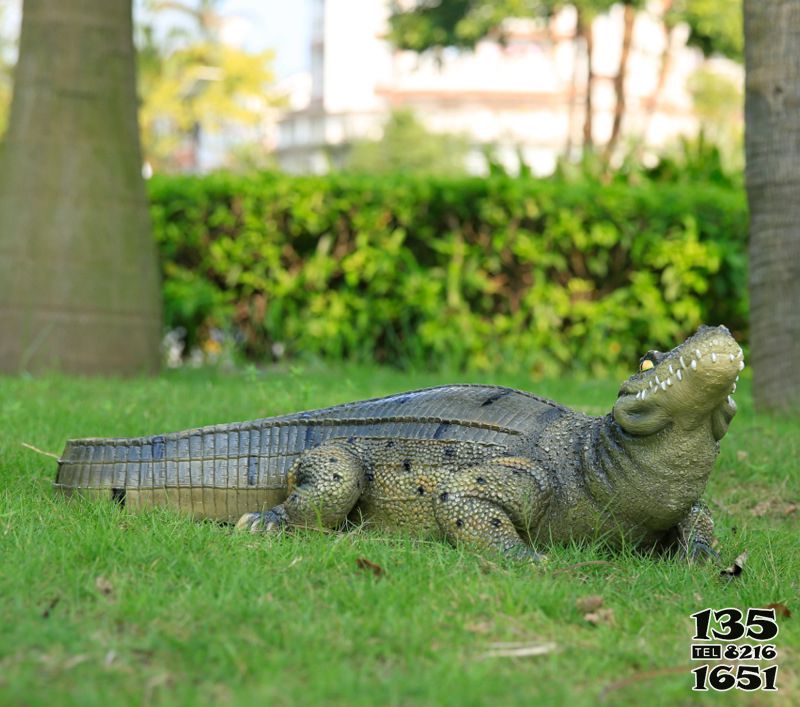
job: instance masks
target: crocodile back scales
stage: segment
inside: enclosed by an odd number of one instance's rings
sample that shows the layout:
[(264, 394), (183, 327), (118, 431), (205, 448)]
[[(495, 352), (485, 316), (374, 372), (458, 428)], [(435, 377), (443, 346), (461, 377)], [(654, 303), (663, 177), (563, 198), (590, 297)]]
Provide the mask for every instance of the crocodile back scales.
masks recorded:
[(215, 425), (173, 433), (136, 438), (77, 439), (69, 441), (60, 460), (55, 487), (64, 493), (117, 498), (133, 508), (167, 505), (203, 517), (233, 521), (242, 514), (280, 503), (286, 495), (287, 471), (302, 452), (329, 440), (350, 438), (476, 442), (505, 450), (523, 437), (535, 437), (547, 422), (568, 412), (566, 407), (511, 388), (479, 385), (452, 385), (425, 389), (311, 411), (238, 423)]

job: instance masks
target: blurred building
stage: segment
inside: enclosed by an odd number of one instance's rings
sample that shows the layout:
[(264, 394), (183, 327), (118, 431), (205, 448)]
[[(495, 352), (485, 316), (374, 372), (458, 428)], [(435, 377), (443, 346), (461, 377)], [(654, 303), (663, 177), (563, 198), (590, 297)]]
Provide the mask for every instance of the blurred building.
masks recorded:
[[(550, 21), (514, 20), (507, 24), (505, 45), (483, 40), (474, 51), (445, 50), (439, 58), (395, 49), (386, 41), (389, 0), (312, 0), (311, 85), (304, 103), (285, 113), (279, 122), (276, 153), (283, 168), (295, 172), (324, 172), (341, 160), (353, 139), (380, 138), (383, 124), (392, 108), (411, 109), (432, 131), (469, 134), (473, 144), (469, 166), (476, 174), (486, 170), (482, 146), (493, 145), (496, 156), (513, 171), (521, 158), (538, 174), (550, 173), (560, 155), (577, 153), (582, 145), (587, 61), (585, 43), (576, 39), (576, 14), (567, 8)], [(651, 0), (646, 11), (637, 12), (625, 85), (626, 106), (621, 139), (636, 138), (651, 146), (661, 145), (678, 135), (696, 133), (699, 126), (686, 81), (705, 62), (701, 52), (685, 46), (689, 28), (679, 27), (668, 33), (660, 20), (662, 0)], [(594, 141), (603, 146), (611, 133), (615, 100), (613, 81), (619, 67), (624, 23), (621, 4), (594, 22)], [(729, 61), (722, 69), (741, 81), (741, 68)]]

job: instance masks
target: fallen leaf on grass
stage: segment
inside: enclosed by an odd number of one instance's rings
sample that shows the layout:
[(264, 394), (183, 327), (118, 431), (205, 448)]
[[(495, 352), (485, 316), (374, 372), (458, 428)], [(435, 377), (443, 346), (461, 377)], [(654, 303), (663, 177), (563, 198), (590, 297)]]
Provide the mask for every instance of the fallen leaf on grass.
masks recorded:
[(792, 612), (790, 610), (785, 604), (781, 603), (770, 603), (763, 608), (770, 609), (774, 609), (776, 617), (781, 616), (779, 617), (789, 618), (792, 616)]
[(586, 595), (588, 596), (579, 597), (576, 601), (576, 606), (579, 611), (583, 613), (593, 612), (602, 607), (604, 600), (601, 595)]
[(302, 561), (302, 556), (297, 556), (299, 557), (295, 557), (287, 566), (287, 569), (292, 567)]
[(730, 579), (741, 575), (749, 553), (745, 550), (735, 559), (732, 565), (720, 571), (720, 576)]
[(356, 564), (359, 569), (372, 572), (375, 577), (382, 577), (385, 573), (384, 569), (379, 565), (363, 557), (356, 558)]
[(749, 455), (747, 451), (743, 450), (737, 450), (736, 455), (738, 461), (744, 461), (748, 459)]
[(557, 648), (557, 644), (553, 642), (526, 643), (524, 642), (513, 642), (511, 643), (494, 643), (489, 645), (489, 650), (480, 656), (482, 658), (505, 657), (530, 657), (542, 655), (552, 652)]
[(751, 509), (750, 513), (754, 516), (759, 517), (763, 516), (767, 514), (771, 506), (771, 501), (761, 501), (755, 506)]
[(106, 577), (102, 576), (98, 576), (95, 581), (95, 587), (101, 594), (105, 596), (109, 596), (113, 595), (114, 589), (113, 585)]
[(613, 626), (615, 623), (615, 618), (613, 608), (605, 607), (607, 608), (600, 608), (593, 612), (590, 612), (584, 615), (585, 620), (595, 626), (602, 625), (606, 625)]
[(41, 614), (42, 618), (47, 619), (50, 615), (53, 609), (56, 607), (60, 600), (60, 597), (56, 596), (51, 600)]

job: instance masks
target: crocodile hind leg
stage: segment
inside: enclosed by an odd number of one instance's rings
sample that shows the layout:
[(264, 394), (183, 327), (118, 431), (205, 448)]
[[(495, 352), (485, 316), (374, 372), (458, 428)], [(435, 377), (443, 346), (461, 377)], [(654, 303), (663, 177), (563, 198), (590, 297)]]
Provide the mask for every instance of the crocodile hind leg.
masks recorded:
[(288, 496), (284, 502), (265, 512), (244, 514), (237, 524), (236, 528), (256, 532), (278, 530), (287, 525), (336, 527), (344, 521), (364, 489), (364, 471), (363, 462), (348, 445), (338, 442), (328, 442), (302, 454), (289, 471), (288, 480)]
[(491, 548), (509, 556), (536, 561), (544, 558), (531, 548), (528, 541), (545, 512), (552, 493), (546, 475), (531, 460), (520, 457), (503, 457), (484, 464), (461, 469), (440, 486), (434, 509), (436, 521), (445, 537), (453, 543), (461, 543), (481, 549)]
[(706, 505), (698, 501), (692, 507), (687, 515), (674, 529), (673, 542), (673, 548), (677, 550), (678, 554), (691, 562), (698, 561), (719, 560), (719, 555), (715, 549), (714, 523), (710, 511)]

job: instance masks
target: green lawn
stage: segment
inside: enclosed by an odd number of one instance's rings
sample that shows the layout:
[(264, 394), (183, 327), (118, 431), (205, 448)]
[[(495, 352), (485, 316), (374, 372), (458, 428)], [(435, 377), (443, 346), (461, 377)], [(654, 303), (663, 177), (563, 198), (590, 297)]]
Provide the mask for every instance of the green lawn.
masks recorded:
[[(206, 370), (171, 372), (152, 380), (95, 380), (63, 377), (0, 379), (0, 704), (50, 705), (173, 704), (399, 704), (597, 704), (676, 705), (701, 699), (742, 704), (800, 703), (800, 540), (798, 536), (800, 493), (800, 420), (753, 415), (746, 379), (737, 394), (740, 410), (726, 438), (708, 493), (727, 562), (746, 548), (750, 555), (741, 578), (723, 582), (716, 569), (590, 547), (549, 548), (546, 567), (520, 566), (483, 558), (439, 543), (401, 536), (300, 532), (275, 538), (234, 534), (229, 527), (191, 521), (163, 511), (134, 516), (108, 503), (66, 502), (52, 496), (55, 462), (21, 446), (24, 442), (58, 454), (68, 437), (141, 435), (288, 412), (435, 384), (476, 378), (338, 367), (229, 374)], [(796, 615), (780, 619), (778, 695), (692, 695), (689, 654), (690, 614), (706, 607), (754, 607), (783, 601)], [(528, 389), (593, 413), (606, 412), (616, 396), (616, 382), (544, 381), (498, 376), (490, 381)], [(522, 657), (490, 655), (498, 642), (531, 645), (553, 644), (544, 654)], [(597, 625), (586, 620), (576, 601), (593, 594), (604, 598)], [(362, 557), (384, 569), (380, 578), (356, 565)]]

